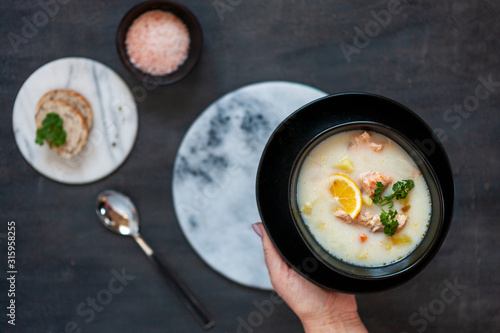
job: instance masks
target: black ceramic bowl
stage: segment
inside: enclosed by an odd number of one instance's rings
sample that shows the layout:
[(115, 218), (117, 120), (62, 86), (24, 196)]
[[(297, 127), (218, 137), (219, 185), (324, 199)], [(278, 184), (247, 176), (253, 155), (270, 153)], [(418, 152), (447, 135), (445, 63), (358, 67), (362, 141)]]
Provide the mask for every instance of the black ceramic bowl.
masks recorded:
[[(261, 217), (268, 233), (275, 246), (285, 260), (302, 275), (317, 284), (329, 289), (350, 293), (373, 292), (391, 288), (401, 284), (412, 278), (427, 265), (437, 252), (444, 240), (451, 223), (454, 200), (454, 187), (450, 163), (442, 145), (427, 124), (413, 112), (401, 104), (381, 96), (365, 93), (341, 93), (319, 99), (302, 107), (282, 122), (269, 139), (260, 162), (257, 177), (257, 200)], [(334, 134), (349, 130), (365, 130), (377, 132), (388, 137), (400, 145), (413, 159), (420, 169), (428, 185), (432, 203), (432, 212), (428, 230), (424, 238), (416, 249), (404, 259), (388, 265), (379, 267), (362, 267), (339, 260), (331, 255), (320, 246), (302, 221), (297, 204), (297, 179), (304, 157), (319, 143)]]
[[(119, 56), (125, 66), (130, 71), (139, 79), (144, 83), (152, 85), (166, 85), (174, 83), (185, 77), (196, 65), (200, 56), (202, 47), (202, 31), (199, 22), (189, 9), (179, 4), (168, 1), (148, 1), (139, 4), (131, 9), (124, 17), (121, 22), (118, 29), (116, 39)], [(132, 64), (127, 54), (125, 43), (126, 34), (133, 21), (141, 15), (152, 10), (164, 10), (172, 13), (181, 19), (188, 28), (190, 36), (190, 47), (187, 59), (176, 71), (170, 74), (161, 76), (155, 76), (141, 71)]]

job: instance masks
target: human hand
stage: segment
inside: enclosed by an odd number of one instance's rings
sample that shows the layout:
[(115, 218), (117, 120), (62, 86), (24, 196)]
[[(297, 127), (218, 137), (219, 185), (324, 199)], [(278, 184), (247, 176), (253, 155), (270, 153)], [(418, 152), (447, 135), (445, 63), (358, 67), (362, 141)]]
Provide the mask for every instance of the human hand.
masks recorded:
[(343, 294), (327, 290), (316, 285), (306, 279), (299, 274), (284, 261), (271, 242), (262, 223), (257, 223), (252, 226), (255, 232), (261, 237), (264, 251), (266, 264), (270, 275), (271, 282), (275, 290), (298, 316), (302, 323), (306, 332), (368, 332), (358, 316), (356, 301), (354, 295)]

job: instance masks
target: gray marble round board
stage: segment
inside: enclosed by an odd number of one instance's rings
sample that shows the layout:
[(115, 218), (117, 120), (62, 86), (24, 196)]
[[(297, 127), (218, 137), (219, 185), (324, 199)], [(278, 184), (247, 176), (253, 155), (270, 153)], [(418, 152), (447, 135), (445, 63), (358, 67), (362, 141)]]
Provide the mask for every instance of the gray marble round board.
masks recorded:
[[(59, 182), (69, 184), (84, 184), (98, 180), (108, 175), (118, 168), (125, 160), (131, 151), (134, 144), (138, 128), (138, 119), (137, 108), (132, 93), (125, 83), (112, 69), (92, 59), (71, 57), (58, 59), (44, 65), (31, 74), (22, 86), (15, 100), (13, 112), (13, 129), (16, 142), (21, 153), (28, 163), (42, 175)], [(89, 132), (87, 142), (83, 150), (76, 156), (68, 159), (62, 158), (49, 148), (47, 144), (40, 146), (35, 143), (36, 129), (34, 117), (37, 102), (45, 93), (55, 89), (71, 89), (83, 95), (88, 101), (91, 106), (93, 114), (93, 126)]]
[(256, 174), (261, 155), (267, 141), (274, 130), (286, 117), (303, 105), (327, 94), (304, 84), (277, 81), (252, 84), (227, 94), (212, 104), (197, 118), (188, 131), (181, 144), (175, 161), (173, 179), (173, 190), (174, 206), (180, 226), (191, 245), (204, 261), (215, 270), (232, 281), (248, 286), (263, 289), (272, 289), (265, 263), (260, 239), (251, 228), (251, 224), (260, 221), (255, 195)]

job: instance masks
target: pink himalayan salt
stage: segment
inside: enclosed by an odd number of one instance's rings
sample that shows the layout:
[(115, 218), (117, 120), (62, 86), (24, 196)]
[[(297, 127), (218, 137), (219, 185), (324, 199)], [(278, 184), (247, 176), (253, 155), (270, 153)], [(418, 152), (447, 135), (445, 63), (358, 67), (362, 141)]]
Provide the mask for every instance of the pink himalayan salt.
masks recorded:
[(128, 55), (133, 65), (142, 71), (149, 74), (158, 76), (169, 74), (175, 71), (184, 63), (187, 58), (190, 42), (190, 38), (188, 30), (185, 24), (176, 16), (172, 13), (160, 10), (153, 10), (140, 15), (131, 25), (127, 33), (125, 43)]

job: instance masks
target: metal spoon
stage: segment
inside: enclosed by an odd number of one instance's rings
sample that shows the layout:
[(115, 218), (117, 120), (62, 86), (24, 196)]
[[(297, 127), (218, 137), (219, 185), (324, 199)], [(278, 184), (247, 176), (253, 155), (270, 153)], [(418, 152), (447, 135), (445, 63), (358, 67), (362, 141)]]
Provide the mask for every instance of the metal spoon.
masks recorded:
[(143, 239), (139, 233), (139, 219), (137, 211), (132, 201), (126, 196), (118, 192), (111, 190), (107, 190), (100, 193), (97, 198), (96, 207), (96, 212), (100, 220), (106, 228), (116, 233), (123, 235), (132, 236), (157, 269), (162, 273), (168, 284), (204, 329), (208, 329), (214, 326), (214, 322), (210, 315), (191, 292), (169, 268), (160, 262), (152, 249)]

